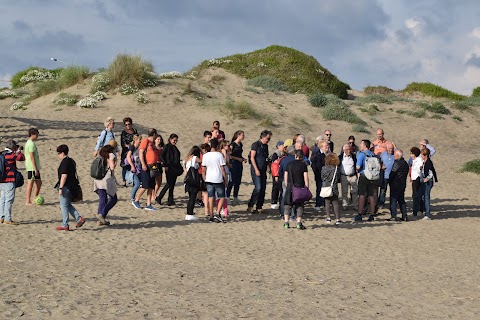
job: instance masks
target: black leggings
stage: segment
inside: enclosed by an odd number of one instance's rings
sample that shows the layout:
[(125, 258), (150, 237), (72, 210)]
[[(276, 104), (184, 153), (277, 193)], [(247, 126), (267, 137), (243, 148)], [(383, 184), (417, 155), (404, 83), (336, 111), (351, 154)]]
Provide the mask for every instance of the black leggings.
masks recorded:
[(189, 196), (187, 206), (187, 215), (192, 215), (196, 214), (194, 212), (195, 201), (199, 190), (197, 189), (192, 188), (188, 190), (188, 194)]
[(171, 170), (166, 171), (166, 183), (160, 193), (157, 199), (160, 200), (157, 202), (160, 202), (163, 198), (166, 192), (168, 191), (168, 198), (167, 203), (171, 203), (174, 201), (173, 198), (174, 190), (176, 182), (177, 177), (175, 174), (171, 174)]

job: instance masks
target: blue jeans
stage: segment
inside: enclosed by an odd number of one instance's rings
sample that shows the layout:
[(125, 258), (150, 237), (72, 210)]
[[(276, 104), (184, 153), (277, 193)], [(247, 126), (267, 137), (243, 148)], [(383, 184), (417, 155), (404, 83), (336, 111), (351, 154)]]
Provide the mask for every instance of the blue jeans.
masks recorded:
[(62, 215), (62, 226), (64, 227), (68, 227), (69, 225), (69, 214), (71, 214), (77, 222), (79, 221), (81, 217), (77, 210), (75, 209), (71, 203), (71, 200), (72, 196), (69, 190), (69, 189), (64, 186), (62, 189), (62, 195), (59, 195), (60, 209), (61, 207)]
[(116, 194), (112, 196), (107, 194), (106, 190), (102, 189), (97, 189), (96, 191), (99, 197), (99, 201), (98, 214), (102, 215), (104, 219), (105, 218), (106, 218), (110, 210), (114, 207), (117, 202), (118, 199)]
[(10, 182), (6, 183), (0, 183), (0, 216), (7, 221), (11, 221), (11, 215), (12, 207), (15, 197), (15, 183), (13, 182)]
[(265, 197), (267, 178), (266, 171), (260, 171), (260, 176), (255, 175), (255, 171), (252, 165), (251, 169), (251, 173), (252, 181), (254, 184), (254, 189), (252, 193), (251, 197), (248, 203), (248, 207), (253, 207), (255, 203), (257, 209), (261, 209), (262, 208), (264, 203)]
[(378, 207), (385, 204), (386, 200), (386, 194), (388, 183), (388, 179), (386, 178), (384, 178), (380, 187), (380, 191), (379, 198), (377, 205), (377, 207)]
[(134, 200), (137, 192), (140, 187), (140, 180), (137, 174), (134, 173), (133, 176), (133, 187), (132, 187), (130, 199)]
[(232, 178), (230, 182), (228, 183), (227, 192), (227, 197), (230, 197), (232, 189), (233, 187), (233, 197), (238, 197), (239, 191), (239, 190), (241, 183), (243, 171), (243, 163), (235, 160), (236, 161), (232, 161), (232, 168), (230, 168), (231, 178)]
[(214, 183), (206, 182), (207, 191), (209, 199), (210, 198), (215, 198), (215, 195), (217, 199), (224, 198), (225, 198), (225, 184), (221, 182), (222, 183)]
[(323, 183), (321, 179), (317, 179), (315, 180), (316, 184), (316, 194), (315, 203), (315, 207), (321, 207), (323, 204), (323, 199), (320, 195), (320, 192), (322, 187), (322, 183)]
[(417, 199), (418, 201), (414, 204), (418, 205), (416, 209), (414, 205), (414, 212), (418, 212), (421, 200), (423, 196), (423, 198), (425, 209), (425, 216), (430, 217), (431, 217), (430, 206), (430, 195), (431, 189), (433, 184), (432, 181), (429, 181), (426, 183), (421, 182), (419, 192), (417, 192)]

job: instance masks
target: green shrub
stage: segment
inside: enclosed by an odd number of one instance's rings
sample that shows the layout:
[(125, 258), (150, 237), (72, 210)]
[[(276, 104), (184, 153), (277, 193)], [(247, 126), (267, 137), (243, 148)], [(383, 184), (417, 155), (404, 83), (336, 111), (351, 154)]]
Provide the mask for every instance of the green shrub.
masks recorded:
[(369, 134), (370, 132), (365, 126), (365, 125), (360, 124), (356, 124), (352, 127), (352, 131), (354, 132), (361, 133), (365, 133)]
[[(32, 66), (28, 68), (20, 71), (13, 75), (11, 79), (11, 85), (13, 89), (21, 87), (30, 82), (38, 81), (48, 79), (53, 79), (57, 76), (61, 69), (48, 70), (40, 67)], [(29, 73), (30, 77), (26, 77)], [(23, 82), (22, 80), (23, 77)]]
[(259, 76), (268, 76), (279, 80), (288, 87), (288, 91), (294, 93), (298, 92), (306, 94), (313, 94), (317, 92), (321, 92), (334, 94), (344, 99), (348, 98), (347, 90), (351, 88), (349, 85), (340, 81), (337, 77), (321, 66), (315, 58), (294, 49), (276, 45), (273, 45), (263, 49), (244, 54), (237, 54), (218, 59), (213, 59), (204, 61), (199, 65), (186, 73), (199, 72), (210, 67), (220, 67), (230, 72), (241, 76), (247, 79), (252, 79)]
[(460, 111), (472, 111), (472, 107), (476, 107), (480, 106), (480, 97), (473, 96), (466, 99), (467, 100), (460, 101), (456, 101), (450, 106), (453, 108)]
[(461, 117), (454, 115), (453, 114), (452, 119), (453, 119), (457, 121), (462, 122), (463, 120)]
[(273, 121), (272, 117), (268, 116), (261, 121), (260, 120), (259, 126), (262, 127), (267, 128), (271, 128), (276, 127), (276, 125)]
[(223, 108), (226, 112), (230, 114), (231, 117), (239, 119), (260, 119), (261, 116), (248, 102), (244, 101), (237, 102), (231, 99), (227, 99), (223, 106)]
[(423, 83), (413, 82), (408, 84), (406, 88), (402, 91), (410, 93), (417, 93), (415, 92), (421, 93), (425, 95), (437, 98), (446, 98), (451, 100), (460, 101), (466, 99), (466, 97), (462, 95), (455, 93), (437, 85), (430, 83)]
[(329, 99), (322, 93), (320, 93), (318, 92), (310, 96), (309, 97), (308, 99), (310, 103), (313, 107), (322, 107), (326, 106), (329, 101)]
[(254, 87), (248, 86), (245, 89), (246, 91), (251, 92), (258, 94), (264, 93), (263, 92)]
[(380, 110), (376, 104), (370, 104), (369, 106), (365, 107), (363, 107), (359, 108), (360, 111), (368, 114), (372, 116), (376, 115)]
[(283, 91), (288, 91), (288, 86), (286, 85), (281, 81), (273, 77), (269, 76), (260, 76), (247, 80), (247, 85), (256, 87), (260, 87), (268, 91), (276, 92)]
[(110, 80), (109, 83), (109, 88), (122, 86), (124, 84), (129, 86), (138, 88), (140, 89), (146, 86), (154, 86), (158, 79), (154, 71), (152, 63), (144, 59), (139, 55), (118, 54), (116, 57), (107, 69), (105, 73), (105, 77)]
[(368, 86), (364, 88), (364, 93), (368, 95), (388, 95), (394, 92), (394, 90), (384, 86)]
[(56, 105), (67, 105), (72, 106), (76, 104), (79, 101), (80, 97), (78, 94), (71, 94), (63, 92), (61, 92), (57, 97), (52, 100), (52, 102)]
[(226, 78), (225, 76), (218, 75), (214, 75), (211, 77), (211, 81), (214, 82), (221, 82), (227, 79)]
[(366, 122), (361, 119), (354, 113), (350, 109), (347, 105), (329, 104), (322, 110), (322, 115), (325, 120), (332, 120), (345, 121), (351, 123), (357, 124), (366, 125)]
[(149, 99), (146, 93), (147, 92), (142, 91), (138, 91), (135, 97), (136, 101), (143, 104), (147, 104), (149, 101)]
[(368, 103), (375, 103), (392, 104), (392, 102), (389, 98), (389, 96), (381, 95), (377, 95), (371, 95), (363, 97), (358, 97), (353, 101), (361, 104)]
[(395, 111), (399, 114), (404, 114), (412, 116), (416, 118), (422, 118), (426, 116), (426, 112), (424, 108), (418, 108), (413, 110), (409, 110), (399, 109)]
[(61, 70), (57, 80), (59, 88), (67, 88), (78, 83), (83, 80), (87, 79), (90, 74), (89, 68), (85, 66), (69, 66)]
[(466, 162), (463, 166), (462, 165), (461, 172), (470, 172), (478, 174), (480, 174), (480, 159), (477, 159)]
[(371, 118), (370, 116), (370, 120), (371, 120), (376, 123), (379, 124), (383, 124), (383, 122), (382, 122), (376, 117), (372, 116)]
[(447, 115), (451, 114), (450, 110), (445, 107), (441, 102), (435, 101), (430, 103), (422, 101), (420, 102), (418, 102), (417, 105), (418, 106), (430, 112), (439, 114), (443, 114)]
[(472, 97), (480, 97), (480, 87), (477, 87), (473, 89), (472, 93)]
[(46, 95), (57, 91), (62, 89), (63, 88), (59, 88), (58, 83), (56, 80), (45, 80), (47, 81), (43, 81), (34, 83), (34, 87), (33, 92), (34, 92), (34, 96), (38, 97)]
[(439, 114), (434, 114), (431, 116), (431, 120), (432, 119), (444, 120), (443, 116)]

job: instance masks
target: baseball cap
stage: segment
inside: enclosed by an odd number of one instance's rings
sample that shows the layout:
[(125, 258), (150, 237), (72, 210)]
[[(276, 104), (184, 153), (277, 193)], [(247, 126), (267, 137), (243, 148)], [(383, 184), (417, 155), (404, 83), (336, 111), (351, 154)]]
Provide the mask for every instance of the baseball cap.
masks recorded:
[(284, 145), (284, 141), (281, 141), (281, 140), (277, 142), (276, 147), (278, 148), (280, 146)]

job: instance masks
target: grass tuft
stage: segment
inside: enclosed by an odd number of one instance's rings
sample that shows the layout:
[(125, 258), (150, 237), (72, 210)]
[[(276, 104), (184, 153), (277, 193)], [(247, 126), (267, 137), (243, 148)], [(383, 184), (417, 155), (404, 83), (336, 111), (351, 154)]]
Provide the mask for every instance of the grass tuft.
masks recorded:
[(322, 111), (322, 115), (325, 120), (333, 120), (344, 121), (350, 123), (358, 124), (362, 125), (366, 125), (366, 122), (361, 119), (354, 113), (350, 109), (345, 103), (341, 104), (335, 104), (329, 103)]
[(429, 103), (424, 101), (420, 101), (416, 103), (417, 106), (422, 108), (426, 110), (427, 111), (438, 114), (442, 114), (447, 115), (451, 114), (450, 110), (445, 107), (441, 102), (436, 101)]
[(477, 87), (472, 90), (472, 95), (470, 96), (475, 97), (480, 97), (480, 87)]
[(268, 91), (277, 92), (284, 91), (288, 91), (288, 86), (286, 85), (281, 81), (276, 78), (269, 76), (260, 76), (247, 80), (247, 85), (255, 87), (260, 87)]
[(368, 95), (389, 95), (395, 91), (385, 86), (368, 86), (364, 88), (364, 93)]
[(367, 103), (377, 103), (388, 104), (392, 104), (392, 101), (389, 96), (381, 95), (375, 94), (377, 95), (371, 95), (363, 97), (359, 97), (355, 99), (353, 104), (359, 105), (363, 105)]
[(477, 159), (466, 162), (463, 166), (462, 165), (461, 172), (470, 172), (478, 174), (480, 174), (480, 159)]
[(354, 132), (361, 133), (365, 133), (369, 134), (370, 132), (365, 126), (365, 125), (360, 124), (356, 124), (352, 127), (352, 131)]
[(465, 96), (455, 93), (437, 85), (430, 83), (425, 83), (413, 82), (408, 84), (406, 88), (402, 91), (409, 93), (417, 93), (415, 92), (421, 93), (425, 95), (437, 98), (446, 98), (452, 100), (459, 101), (467, 99)]
[(146, 60), (141, 55), (118, 54), (116, 57), (107, 69), (105, 73), (106, 77), (110, 80), (110, 89), (124, 85), (135, 87), (140, 89), (149, 86), (153, 86), (157, 83), (158, 79), (157, 75), (154, 73), (154, 69), (152, 63)]
[(245, 101), (237, 102), (231, 99), (227, 99), (222, 108), (233, 118), (242, 119), (258, 119), (263, 118), (255, 109), (252, 105)]
[(369, 106), (365, 107), (363, 107), (359, 108), (360, 111), (369, 114), (371, 116), (373, 116), (377, 114), (379, 112), (381, 112), (379, 108), (376, 104), (371, 104)]
[(462, 118), (456, 115), (453, 115), (452, 118), (453, 119), (457, 121), (461, 122), (464, 120)]
[(308, 97), (308, 99), (310, 103), (313, 107), (325, 107), (329, 101), (329, 99), (322, 93), (321, 93), (318, 92)]

